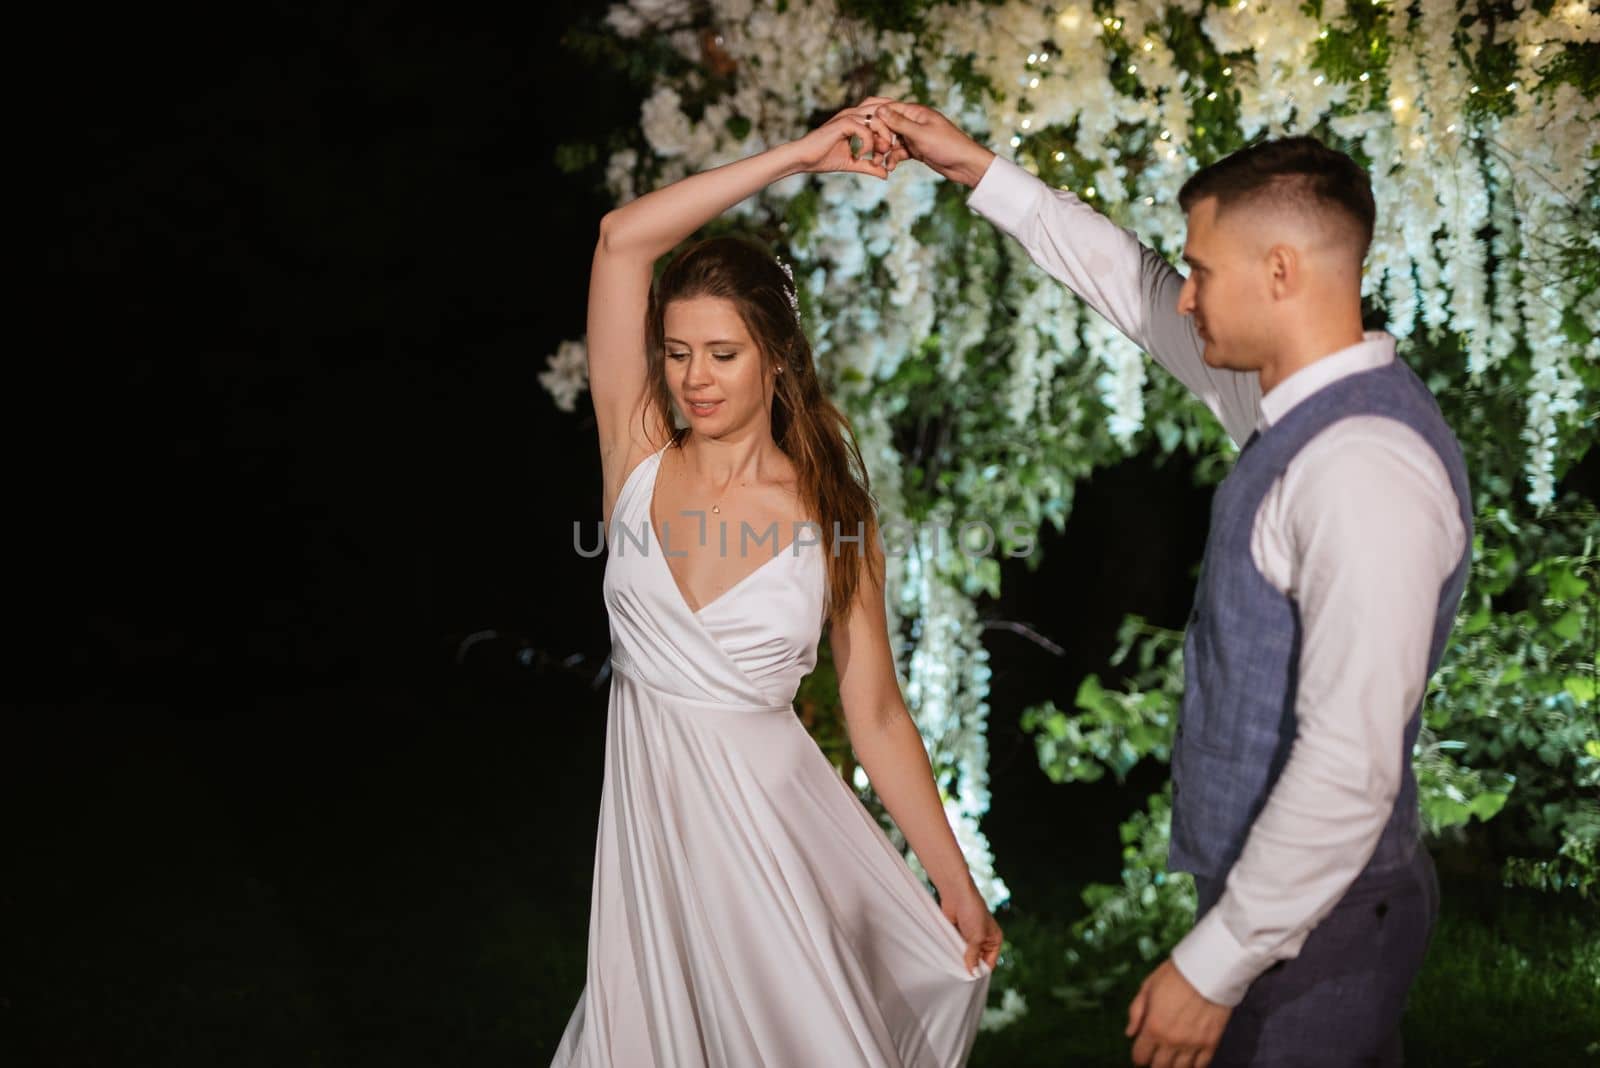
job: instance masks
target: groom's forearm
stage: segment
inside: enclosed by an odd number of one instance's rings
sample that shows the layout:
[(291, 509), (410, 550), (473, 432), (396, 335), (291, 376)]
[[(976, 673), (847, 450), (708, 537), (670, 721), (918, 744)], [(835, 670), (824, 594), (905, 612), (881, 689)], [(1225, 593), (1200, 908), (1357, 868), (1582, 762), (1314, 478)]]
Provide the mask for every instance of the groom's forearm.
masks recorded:
[(945, 171), (946, 177), (970, 188), (975, 189), (981, 182), (997, 158), (995, 153), (975, 141), (971, 141), (964, 148), (957, 162)]
[(1065, 190), (1054, 190), (1010, 161), (996, 159), (969, 199), (968, 205), (1018, 242), (1036, 264), (1075, 293), (1199, 397), (1214, 412), (1235, 441), (1242, 442), (1257, 425), (1260, 390), (1256, 375), (1215, 369), (1204, 363), (1202, 344), (1190, 320), (1176, 310), (1183, 277), (1156, 251), (1144, 245), (1132, 234)]

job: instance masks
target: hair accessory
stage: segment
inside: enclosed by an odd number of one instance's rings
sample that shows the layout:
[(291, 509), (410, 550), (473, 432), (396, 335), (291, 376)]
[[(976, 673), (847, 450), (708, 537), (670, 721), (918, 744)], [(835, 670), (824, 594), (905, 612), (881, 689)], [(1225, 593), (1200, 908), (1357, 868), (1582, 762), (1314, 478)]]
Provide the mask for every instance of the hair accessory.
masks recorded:
[(784, 291), (791, 306), (797, 325), (801, 325), (801, 316), (797, 293), (792, 267), (779, 256), (774, 256), (777, 263), (789, 282)]

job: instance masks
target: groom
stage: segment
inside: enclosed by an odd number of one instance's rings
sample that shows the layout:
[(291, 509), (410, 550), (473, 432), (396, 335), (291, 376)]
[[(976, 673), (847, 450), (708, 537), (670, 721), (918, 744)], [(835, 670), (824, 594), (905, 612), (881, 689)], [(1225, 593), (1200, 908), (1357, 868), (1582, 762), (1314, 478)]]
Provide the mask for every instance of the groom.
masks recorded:
[(1445, 645), (1470, 562), (1471, 502), (1461, 451), (1427, 389), (1398, 358), (1391, 335), (1362, 331), (1360, 278), (1376, 215), (1368, 177), (1350, 158), (1306, 137), (1263, 142), (1193, 174), (1178, 197), (1187, 216), (1186, 277), (1101, 214), (975, 143), (934, 109), (899, 103), (879, 106), (872, 121), (891, 167), (910, 158), (974, 189), (968, 205), (1021, 243), (1036, 263), (1084, 299), (1200, 397), (1242, 449), (1237, 464), (1215, 493), (1207, 548), (1185, 642), (1186, 686), (1172, 754), (1173, 804), (1169, 868), (1194, 873), (1198, 894), (1197, 924), (1137, 992), (1128, 1016), (1136, 1065), (1399, 1065), (1402, 1011), (1437, 916), (1437, 881), (1420, 833), (1411, 760), (1425, 688)]

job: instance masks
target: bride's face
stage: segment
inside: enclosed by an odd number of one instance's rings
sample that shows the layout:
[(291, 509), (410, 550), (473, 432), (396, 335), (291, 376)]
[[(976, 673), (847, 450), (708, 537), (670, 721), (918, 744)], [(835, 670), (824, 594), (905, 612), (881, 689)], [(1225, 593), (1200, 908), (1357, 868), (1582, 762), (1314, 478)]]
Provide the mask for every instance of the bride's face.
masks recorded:
[(664, 366), (669, 391), (695, 433), (716, 437), (760, 419), (770, 420), (774, 372), (767, 369), (763, 355), (732, 301), (716, 297), (697, 297), (670, 302), (664, 310)]

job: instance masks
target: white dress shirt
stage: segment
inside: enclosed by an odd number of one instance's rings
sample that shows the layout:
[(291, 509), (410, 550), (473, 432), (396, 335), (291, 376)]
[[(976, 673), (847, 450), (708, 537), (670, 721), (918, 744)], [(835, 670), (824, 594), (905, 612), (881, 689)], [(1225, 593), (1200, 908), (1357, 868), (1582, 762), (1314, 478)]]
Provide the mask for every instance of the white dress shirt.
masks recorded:
[[(1418, 433), (1397, 420), (1361, 415), (1337, 421), (1310, 439), (1268, 493), (1255, 516), (1250, 550), (1263, 577), (1297, 604), (1302, 628), (1296, 701), (1297, 729), (1286, 764), (1251, 829), (1219, 901), (1172, 952), (1175, 966), (1204, 997), (1224, 1005), (1236, 1005), (1257, 976), (1274, 962), (1295, 957), (1312, 929), (1329, 913), (1368, 862), (1393, 809), (1403, 773), (1404, 728), (1423, 695), (1438, 596), (1468, 546), (1457, 500), (1442, 461)], [(1282, 419), (1296, 405), (1335, 381), (1394, 360), (1394, 338), (1381, 332), (1311, 363), (1262, 395), (1257, 375), (1209, 367), (1191, 320), (1176, 311), (1183, 278), (1162, 256), (1067, 192), (1054, 190), (1007, 160), (996, 158), (968, 203), (1022, 245), (1038, 265), (1065, 284), (1202, 399), (1236, 443)]]

